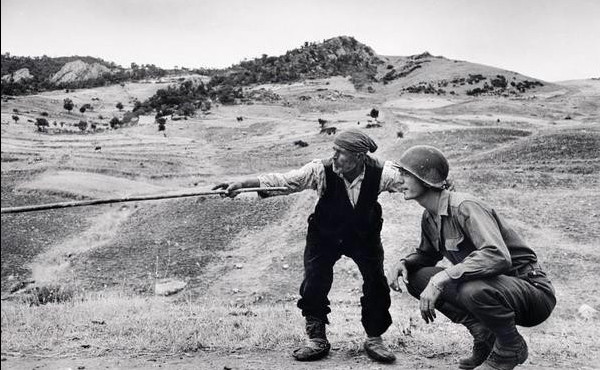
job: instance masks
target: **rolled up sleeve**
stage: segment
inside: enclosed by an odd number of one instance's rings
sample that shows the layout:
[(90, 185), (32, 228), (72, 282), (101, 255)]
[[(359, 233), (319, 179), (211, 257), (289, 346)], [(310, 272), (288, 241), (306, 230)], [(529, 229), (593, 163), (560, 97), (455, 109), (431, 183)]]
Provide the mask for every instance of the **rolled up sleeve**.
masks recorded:
[(285, 173), (269, 173), (258, 176), (258, 179), (261, 187), (284, 187), (289, 189), (282, 194), (298, 192), (309, 189), (317, 190), (320, 194), (324, 186), (324, 167), (322, 161), (318, 160), (313, 160), (299, 169), (295, 169)]

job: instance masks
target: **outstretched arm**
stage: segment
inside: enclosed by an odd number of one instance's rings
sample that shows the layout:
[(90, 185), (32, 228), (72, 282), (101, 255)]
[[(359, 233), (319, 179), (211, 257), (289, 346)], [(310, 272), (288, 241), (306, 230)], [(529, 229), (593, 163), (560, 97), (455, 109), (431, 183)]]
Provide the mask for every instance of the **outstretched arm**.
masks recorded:
[(241, 181), (232, 182), (226, 183), (221, 183), (212, 188), (212, 190), (217, 190), (222, 189), (227, 192), (227, 196), (233, 198), (240, 193), (235, 191), (242, 188), (249, 188), (260, 187), (260, 181), (256, 178), (251, 178)]

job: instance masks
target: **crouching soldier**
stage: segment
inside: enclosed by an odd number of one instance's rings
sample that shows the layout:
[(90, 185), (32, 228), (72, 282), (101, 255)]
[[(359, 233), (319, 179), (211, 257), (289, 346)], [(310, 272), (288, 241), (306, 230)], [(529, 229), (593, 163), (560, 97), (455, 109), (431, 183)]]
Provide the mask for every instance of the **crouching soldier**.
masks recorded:
[[(428, 323), (435, 321), (437, 309), (454, 322), (465, 325), (474, 338), (472, 355), (459, 361), (460, 369), (512, 369), (526, 360), (528, 356), (527, 344), (515, 325), (530, 327), (540, 324), (548, 318), (556, 303), (553, 286), (540, 266), (535, 253), (492, 207), (468, 194), (448, 191), (446, 181), (449, 169), (447, 160), (438, 149), (428, 146), (416, 146), (407, 150), (396, 165), (405, 183), (401, 187), (406, 200), (415, 200), (425, 209), (421, 221), (422, 232), (420, 245), (415, 252), (402, 259), (388, 271), (388, 280), (392, 289), (399, 291), (398, 278), (402, 277), (409, 293), (419, 300), (422, 318)], [(445, 256), (453, 265), (445, 269), (435, 266)]]
[(304, 255), (304, 279), (300, 287), (300, 298), (297, 304), (305, 318), (308, 341), (292, 353), (297, 361), (313, 361), (324, 357), (330, 352), (330, 344), (326, 335), (327, 316), (330, 311), (328, 295), (332, 285), (334, 264), (344, 255), (352, 259), (357, 265), (363, 279), (362, 323), (367, 335), (364, 347), (369, 357), (380, 362), (393, 362), (396, 356), (384, 343), (382, 337), (392, 322), (389, 308), (391, 303), (390, 292), (383, 266), (384, 254), (380, 234), (383, 220), (381, 207), (377, 200), (382, 191), (397, 192), (401, 183), (399, 174), (389, 161), (384, 163), (371, 157), (367, 153), (377, 150), (377, 144), (361, 130), (352, 129), (340, 132), (335, 138), (332, 157), (312, 161), (299, 169), (284, 173), (266, 174), (239, 182), (234, 182), (217, 185), (214, 189), (225, 189), (230, 196), (235, 196), (237, 189), (248, 187), (286, 187), (290, 193), (310, 189), (318, 191), (319, 199), (314, 212), (309, 218)]

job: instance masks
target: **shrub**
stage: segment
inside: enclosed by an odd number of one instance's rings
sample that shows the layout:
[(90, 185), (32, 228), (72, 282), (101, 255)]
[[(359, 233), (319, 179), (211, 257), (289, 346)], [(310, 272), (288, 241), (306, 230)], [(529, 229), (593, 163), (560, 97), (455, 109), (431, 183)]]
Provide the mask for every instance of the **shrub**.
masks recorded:
[(493, 87), (504, 89), (506, 88), (508, 84), (506, 78), (502, 75), (497, 75), (496, 78), (495, 78), (491, 80), (490, 81)]
[(158, 131), (165, 131), (166, 127), (165, 125), (166, 123), (166, 119), (163, 117), (158, 117), (156, 120), (156, 121), (158, 124)]
[(83, 120), (80, 120), (78, 124), (78, 127), (82, 132), (86, 130), (88, 125), (87, 121)]
[(35, 124), (40, 132), (46, 132), (46, 127), (50, 126), (49, 125), (49, 122), (44, 118), (36, 118), (36, 120)]
[(31, 305), (41, 305), (51, 303), (57, 303), (68, 302), (72, 300), (75, 294), (74, 289), (58, 285), (43, 285), (45, 286), (36, 287), (29, 289), (25, 297), (27, 302)]
[(110, 121), (110, 127), (114, 129), (119, 128), (117, 127), (121, 126), (121, 122), (117, 117), (113, 117)]
[(63, 108), (69, 112), (74, 108), (74, 105), (72, 100), (68, 98), (65, 98), (63, 102)]

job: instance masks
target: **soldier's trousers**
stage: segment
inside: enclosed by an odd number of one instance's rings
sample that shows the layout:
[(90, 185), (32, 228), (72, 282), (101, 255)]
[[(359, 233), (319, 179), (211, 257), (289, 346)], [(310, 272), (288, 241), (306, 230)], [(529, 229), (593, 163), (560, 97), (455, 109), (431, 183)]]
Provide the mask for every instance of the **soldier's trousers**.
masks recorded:
[[(455, 323), (464, 323), (475, 319), (493, 332), (499, 332), (505, 328), (517, 325), (529, 327), (540, 324), (548, 318), (555, 306), (556, 300), (553, 288), (545, 273), (540, 269), (532, 267), (518, 276), (500, 275), (483, 279), (456, 283), (452, 282), (447, 285), (436, 303), (436, 308)], [(425, 288), (432, 276), (443, 269), (439, 267), (423, 267), (409, 272), (407, 288), (410, 294), (417, 298)]]

